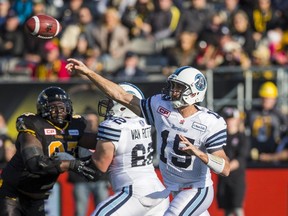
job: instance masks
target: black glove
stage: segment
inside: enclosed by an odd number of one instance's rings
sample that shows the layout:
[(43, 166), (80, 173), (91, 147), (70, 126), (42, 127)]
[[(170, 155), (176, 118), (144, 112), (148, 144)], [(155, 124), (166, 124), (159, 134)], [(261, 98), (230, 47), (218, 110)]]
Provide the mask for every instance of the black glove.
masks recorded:
[(70, 160), (69, 170), (70, 170), (84, 177), (89, 181), (91, 181), (95, 180), (95, 176), (96, 172), (95, 170), (89, 167), (89, 165), (91, 162), (90, 160), (84, 161), (76, 160), (72, 160), (71, 162)]

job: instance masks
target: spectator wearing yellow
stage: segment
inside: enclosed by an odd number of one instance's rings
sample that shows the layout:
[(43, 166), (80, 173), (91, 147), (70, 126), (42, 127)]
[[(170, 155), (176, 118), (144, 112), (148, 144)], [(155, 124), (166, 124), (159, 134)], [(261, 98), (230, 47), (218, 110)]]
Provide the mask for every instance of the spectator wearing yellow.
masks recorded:
[(250, 137), (250, 144), (251, 148), (250, 155), (252, 160), (258, 160), (261, 153), (274, 153), (282, 137), (286, 130), (287, 125), (285, 116), (281, 111), (277, 109), (278, 89), (276, 85), (272, 81), (267, 81), (261, 85), (259, 91), (259, 95), (261, 99), (260, 105), (252, 108), (251, 110), (247, 112), (246, 124)]

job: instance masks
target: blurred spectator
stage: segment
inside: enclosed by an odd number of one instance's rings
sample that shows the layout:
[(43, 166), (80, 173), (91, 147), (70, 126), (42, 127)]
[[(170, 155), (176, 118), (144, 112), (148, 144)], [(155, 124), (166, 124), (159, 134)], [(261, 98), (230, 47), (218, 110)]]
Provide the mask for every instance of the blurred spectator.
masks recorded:
[(288, 58), (286, 50), (287, 46), (287, 44), (285, 44), (284, 38), (284, 34), (283, 30), (279, 29), (275, 30), (269, 30), (267, 34), (268, 41), (268, 45), (271, 55), (271, 63), (274, 65), (284, 65), (282, 66), (288, 65)]
[(275, 163), (284, 162), (288, 162), (288, 136), (286, 135), (281, 141), (278, 146), (275, 152), (276, 153), (261, 153), (259, 156), (259, 160), (265, 162), (277, 162)]
[(217, 66), (239, 66), (243, 69), (247, 69), (251, 66), (251, 62), (249, 57), (247, 53), (243, 50), (243, 48), (238, 42), (233, 40), (230, 36), (225, 36), (227, 37), (222, 37), (222, 39), (220, 39), (220, 44), (222, 48), (223, 60), (223, 62)]
[(46, 4), (45, 0), (32, 0), (33, 2), (32, 15), (39, 14), (47, 14), (46, 11)]
[(181, 14), (179, 9), (175, 6), (174, 5), (172, 0), (156, 0), (155, 3), (155, 10), (148, 16), (146, 21), (144, 21), (145, 23), (145, 28), (143, 28), (145, 34), (151, 36), (157, 40), (159, 40), (169, 38), (175, 38), (176, 31), (178, 27), (180, 19)]
[(247, 55), (251, 58), (253, 50), (257, 47), (256, 46), (253, 36), (253, 32), (249, 23), (249, 19), (246, 12), (242, 10), (237, 10), (231, 18), (230, 16), (231, 23), (230, 28), (230, 32), (233, 39), (239, 43)]
[[(264, 45), (259, 45), (252, 53), (252, 65), (258, 67), (263, 68), (271, 66), (271, 55), (270, 51), (268, 47)], [(271, 80), (273, 79), (275, 75), (275, 71), (273, 71), (269, 69), (264, 69), (266, 70), (254, 71), (253, 72), (253, 78), (256, 79), (263, 78), (266, 80)]]
[(227, 156), (230, 160), (230, 174), (228, 177), (218, 176), (217, 195), (217, 200), (219, 208), (225, 209), (225, 216), (244, 216), (243, 203), (245, 195), (246, 189), (246, 163), (249, 153), (249, 146), (247, 138), (244, 132), (243, 122), (240, 112), (236, 108), (230, 107), (225, 107), (222, 112), (222, 117), (226, 120), (227, 126), (227, 139), (226, 146), (224, 146), (224, 150)]
[(79, 12), (80, 8), (84, 5), (84, 0), (71, 0), (67, 1), (64, 1), (64, 5), (60, 14), (59, 20), (63, 28), (64, 30), (68, 24), (75, 24), (79, 22)]
[[(105, 176), (95, 182), (87, 182), (87, 180), (74, 172), (69, 172), (68, 181), (74, 185), (74, 190), (73, 192), (75, 200), (76, 205), (75, 206), (75, 216), (87, 216), (87, 206), (89, 202), (90, 195), (92, 193), (95, 206), (105, 199), (109, 197), (109, 189), (108, 191), (109, 182)], [(90, 107), (86, 107), (83, 115), (87, 122), (87, 126), (86, 131), (93, 132), (97, 133), (98, 129), (98, 116), (96, 112)], [(82, 147), (78, 147), (78, 153), (80, 158), (90, 156), (92, 152)]]
[(188, 32), (183, 32), (178, 36), (176, 47), (170, 48), (169, 49), (165, 51), (165, 55), (167, 58), (167, 67), (163, 68), (162, 72), (165, 76), (169, 76), (177, 67), (186, 65), (193, 66), (195, 65), (196, 58), (198, 51), (198, 47), (196, 42), (197, 40), (197, 35), (196, 33)]
[[(1, 74), (11, 76), (9, 75), (15, 74), (17, 66), (21, 61), (22, 63), (22, 59), (24, 52), (25, 45), (24, 42), (24, 37), (22, 29), (19, 25), (17, 14), (12, 10), (10, 10), (6, 18), (6, 20), (4, 26), (0, 30), (0, 72)], [(23, 71), (19, 71), (21, 76), (23, 74), (28, 77), (31, 75), (27, 75)]]
[(250, 155), (252, 160), (258, 160), (261, 153), (274, 153), (281, 139), (285, 133), (287, 128), (287, 120), (284, 114), (279, 110), (278, 110), (276, 105), (278, 96), (278, 90), (276, 85), (272, 82), (269, 81), (262, 84), (259, 90), (259, 95), (261, 99), (261, 103), (260, 106), (254, 107), (251, 110), (247, 111), (246, 124), (247, 131), (250, 138), (250, 144), (251, 148)]
[(72, 23), (66, 26), (66, 27), (62, 32), (62, 34), (60, 40), (60, 46), (64, 57), (68, 58), (71, 56), (72, 52), (76, 47), (77, 45), (77, 41), (80, 35), (85, 35), (86, 40), (88, 43), (88, 47), (92, 49), (95, 45), (94, 39), (92, 34), (93, 30), (95, 27), (95, 25), (93, 21), (93, 16), (90, 9), (86, 6), (82, 6), (79, 10), (78, 15), (78, 22)]
[(145, 37), (145, 34), (143, 30), (145, 27), (145, 22), (150, 14), (154, 11), (154, 5), (153, 0), (137, 0), (135, 5), (133, 6), (127, 7), (121, 18), (122, 23), (128, 28), (129, 28), (129, 33), (130, 39), (141, 37)]
[(18, 19), (20, 25), (24, 25), (25, 21), (32, 15), (33, 7), (33, 0), (15, 0), (13, 1), (12, 2), (12, 9), (16, 12)]
[(206, 1), (208, 0), (188, 0), (191, 2), (191, 6), (182, 12), (181, 19), (179, 26), (179, 32), (187, 31), (190, 32), (195, 32), (199, 35), (208, 24), (208, 23), (211, 19), (211, 17), (215, 12), (215, 10), (213, 6)]
[(24, 37), (23, 32), (19, 24), (17, 15), (14, 10), (10, 10), (7, 16), (7, 17), (4, 28), (1, 30), (0, 39), (0, 56), (5, 58), (22, 57), (23, 55), (24, 49), (24, 45), (26, 44), (23, 43)]
[(220, 44), (222, 40), (228, 38), (230, 39), (230, 32), (228, 28), (228, 27), (223, 24), (223, 17), (218, 13), (214, 13), (201, 33), (198, 38), (200, 50), (197, 56), (197, 67), (202, 69), (213, 68), (214, 68), (220, 65), (223, 61), (223, 56), (221, 44)]
[(60, 50), (58, 45), (57, 42), (59, 41), (52, 40), (48, 40), (45, 44), (42, 52), (43, 56), (40, 62), (41, 63), (38, 63), (33, 71), (33, 78), (37, 79), (41, 81), (49, 81), (66, 80), (70, 78), (70, 74), (68, 72), (65, 68), (66, 64), (67, 64), (66, 60), (62, 59), (60, 54)]
[(0, 0), (0, 29), (2, 29), (6, 22), (6, 19), (8, 15), (10, 8), (11, 5), (9, 0)]
[(74, 58), (76, 58), (82, 60), (85, 58), (88, 52), (92, 54), (93, 52), (92, 48), (90, 46), (89, 48), (89, 43), (88, 41), (85, 33), (80, 33), (80, 35), (78, 37), (75, 49), (73, 50), (70, 56)]
[(220, 39), (223, 35), (228, 35), (230, 34), (230, 30), (229, 29), (224, 23), (224, 22), (223, 18), (220, 13), (216, 12), (218, 13), (214, 13), (208, 21), (207, 25), (203, 27), (203, 29), (199, 35), (199, 41), (203, 41), (207, 44), (211, 45), (218, 46)]
[(231, 29), (232, 23), (231, 17), (233, 17), (237, 11), (241, 8), (239, 4), (239, 0), (224, 0), (223, 4), (221, 4), (221, 7), (217, 9), (223, 18), (225, 25), (229, 27), (229, 29)]
[(136, 3), (137, 0), (124, 0), (118, 1), (116, 0), (112, 1), (114, 0), (110, 1), (110, 6), (116, 8), (118, 10), (120, 18), (121, 17), (122, 17), (125, 12), (127, 8), (132, 7), (134, 7)]
[(0, 188), (2, 184), (1, 174), (2, 170), (6, 165), (7, 163), (12, 157), (16, 152), (16, 149), (14, 141), (8, 134), (7, 131), (7, 127), (5, 118), (4, 118), (3, 114), (0, 113)]
[(102, 20), (101, 20), (93, 31), (93, 35), (95, 40), (97, 51), (98, 49), (99, 56), (104, 65), (104, 68), (109, 74), (122, 64), (125, 54), (128, 49), (130, 41), (129, 36), (129, 30), (121, 22), (118, 11), (114, 8), (108, 8), (105, 12)]
[(47, 9), (45, 9), (47, 14), (59, 20), (62, 18), (61, 15), (62, 10), (64, 6), (65, 0), (44, 0), (46, 3), (45, 8)]
[(113, 77), (123, 80), (127, 81), (131, 81), (133, 79), (138, 79), (142, 81), (144, 81), (147, 79), (147, 75), (146, 72), (139, 68), (138, 63), (139, 65), (139, 58), (137, 54), (133, 52), (129, 51), (125, 54), (124, 65), (118, 69), (113, 73)]
[(282, 25), (281, 14), (272, 6), (271, 1), (272, 0), (257, 0), (255, 6), (248, 14), (250, 18), (250, 23), (254, 32), (253, 36), (255, 41), (256, 41), (257, 45), (262, 42), (262, 43), (266, 43), (267, 38), (267, 31), (271, 30), (272, 29), (280, 28)]
[(91, 1), (85, 1), (88, 3), (89, 7), (91, 10), (94, 16), (94, 20), (97, 21), (102, 17), (105, 12), (111, 1), (109, 0), (100, 0), (102, 1), (97, 0), (93, 0)]

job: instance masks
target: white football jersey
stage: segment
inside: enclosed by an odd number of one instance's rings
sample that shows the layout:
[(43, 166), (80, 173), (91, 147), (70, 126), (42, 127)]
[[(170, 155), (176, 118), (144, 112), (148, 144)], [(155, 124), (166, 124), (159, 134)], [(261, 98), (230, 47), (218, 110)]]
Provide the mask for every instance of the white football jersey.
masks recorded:
[(199, 111), (188, 118), (183, 118), (181, 114), (175, 109), (173, 107), (171, 101), (162, 100), (161, 95), (159, 94), (143, 100), (141, 102), (142, 113), (148, 124), (154, 126), (157, 132), (157, 150), (160, 155), (160, 160), (159, 165), (165, 185), (171, 190), (177, 191), (181, 188), (190, 187), (194, 187), (198, 188), (210, 186), (213, 184), (209, 167), (196, 157), (179, 150), (180, 134), (184, 136), (193, 144), (206, 153), (214, 150), (221, 149), (226, 143), (226, 123), (224, 119), (216, 113), (206, 108), (198, 106)]
[(109, 177), (113, 190), (116, 191), (121, 189), (126, 186), (132, 185), (136, 186), (141, 180), (141, 184), (149, 184), (149, 181), (156, 180), (160, 182), (154, 169), (153, 163), (153, 152), (151, 134), (151, 126), (146, 124), (145, 119), (139, 117), (131, 118), (112, 117), (112, 118), (104, 121), (99, 125), (98, 134), (98, 139), (112, 141), (115, 147), (115, 151), (113, 160), (109, 168)]

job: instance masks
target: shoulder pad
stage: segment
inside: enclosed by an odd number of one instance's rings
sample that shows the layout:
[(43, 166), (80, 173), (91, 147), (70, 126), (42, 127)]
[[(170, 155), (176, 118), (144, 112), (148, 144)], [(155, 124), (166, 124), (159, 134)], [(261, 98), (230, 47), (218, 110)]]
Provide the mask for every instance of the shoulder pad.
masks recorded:
[(105, 127), (117, 129), (122, 129), (120, 128), (126, 127), (126, 125), (127, 121), (124, 118), (120, 117), (112, 117), (108, 119), (107, 119), (100, 123), (100, 125)]
[(82, 118), (82, 116), (77, 114), (76, 114), (72, 116), (72, 118), (77, 119)]
[(25, 113), (21, 115), (17, 118), (16, 123), (16, 128), (18, 132), (22, 131), (29, 130), (30, 132), (35, 130), (34, 122), (35, 122), (37, 115), (36, 115), (33, 113)]
[(73, 115), (72, 117), (72, 121), (70, 122), (70, 126), (76, 128), (78, 128), (80, 130), (84, 130), (86, 128), (87, 122), (83, 116), (79, 115)]
[(22, 117), (22, 115), (25, 116), (35, 116), (37, 114), (29, 112), (26, 112), (21, 115)]

